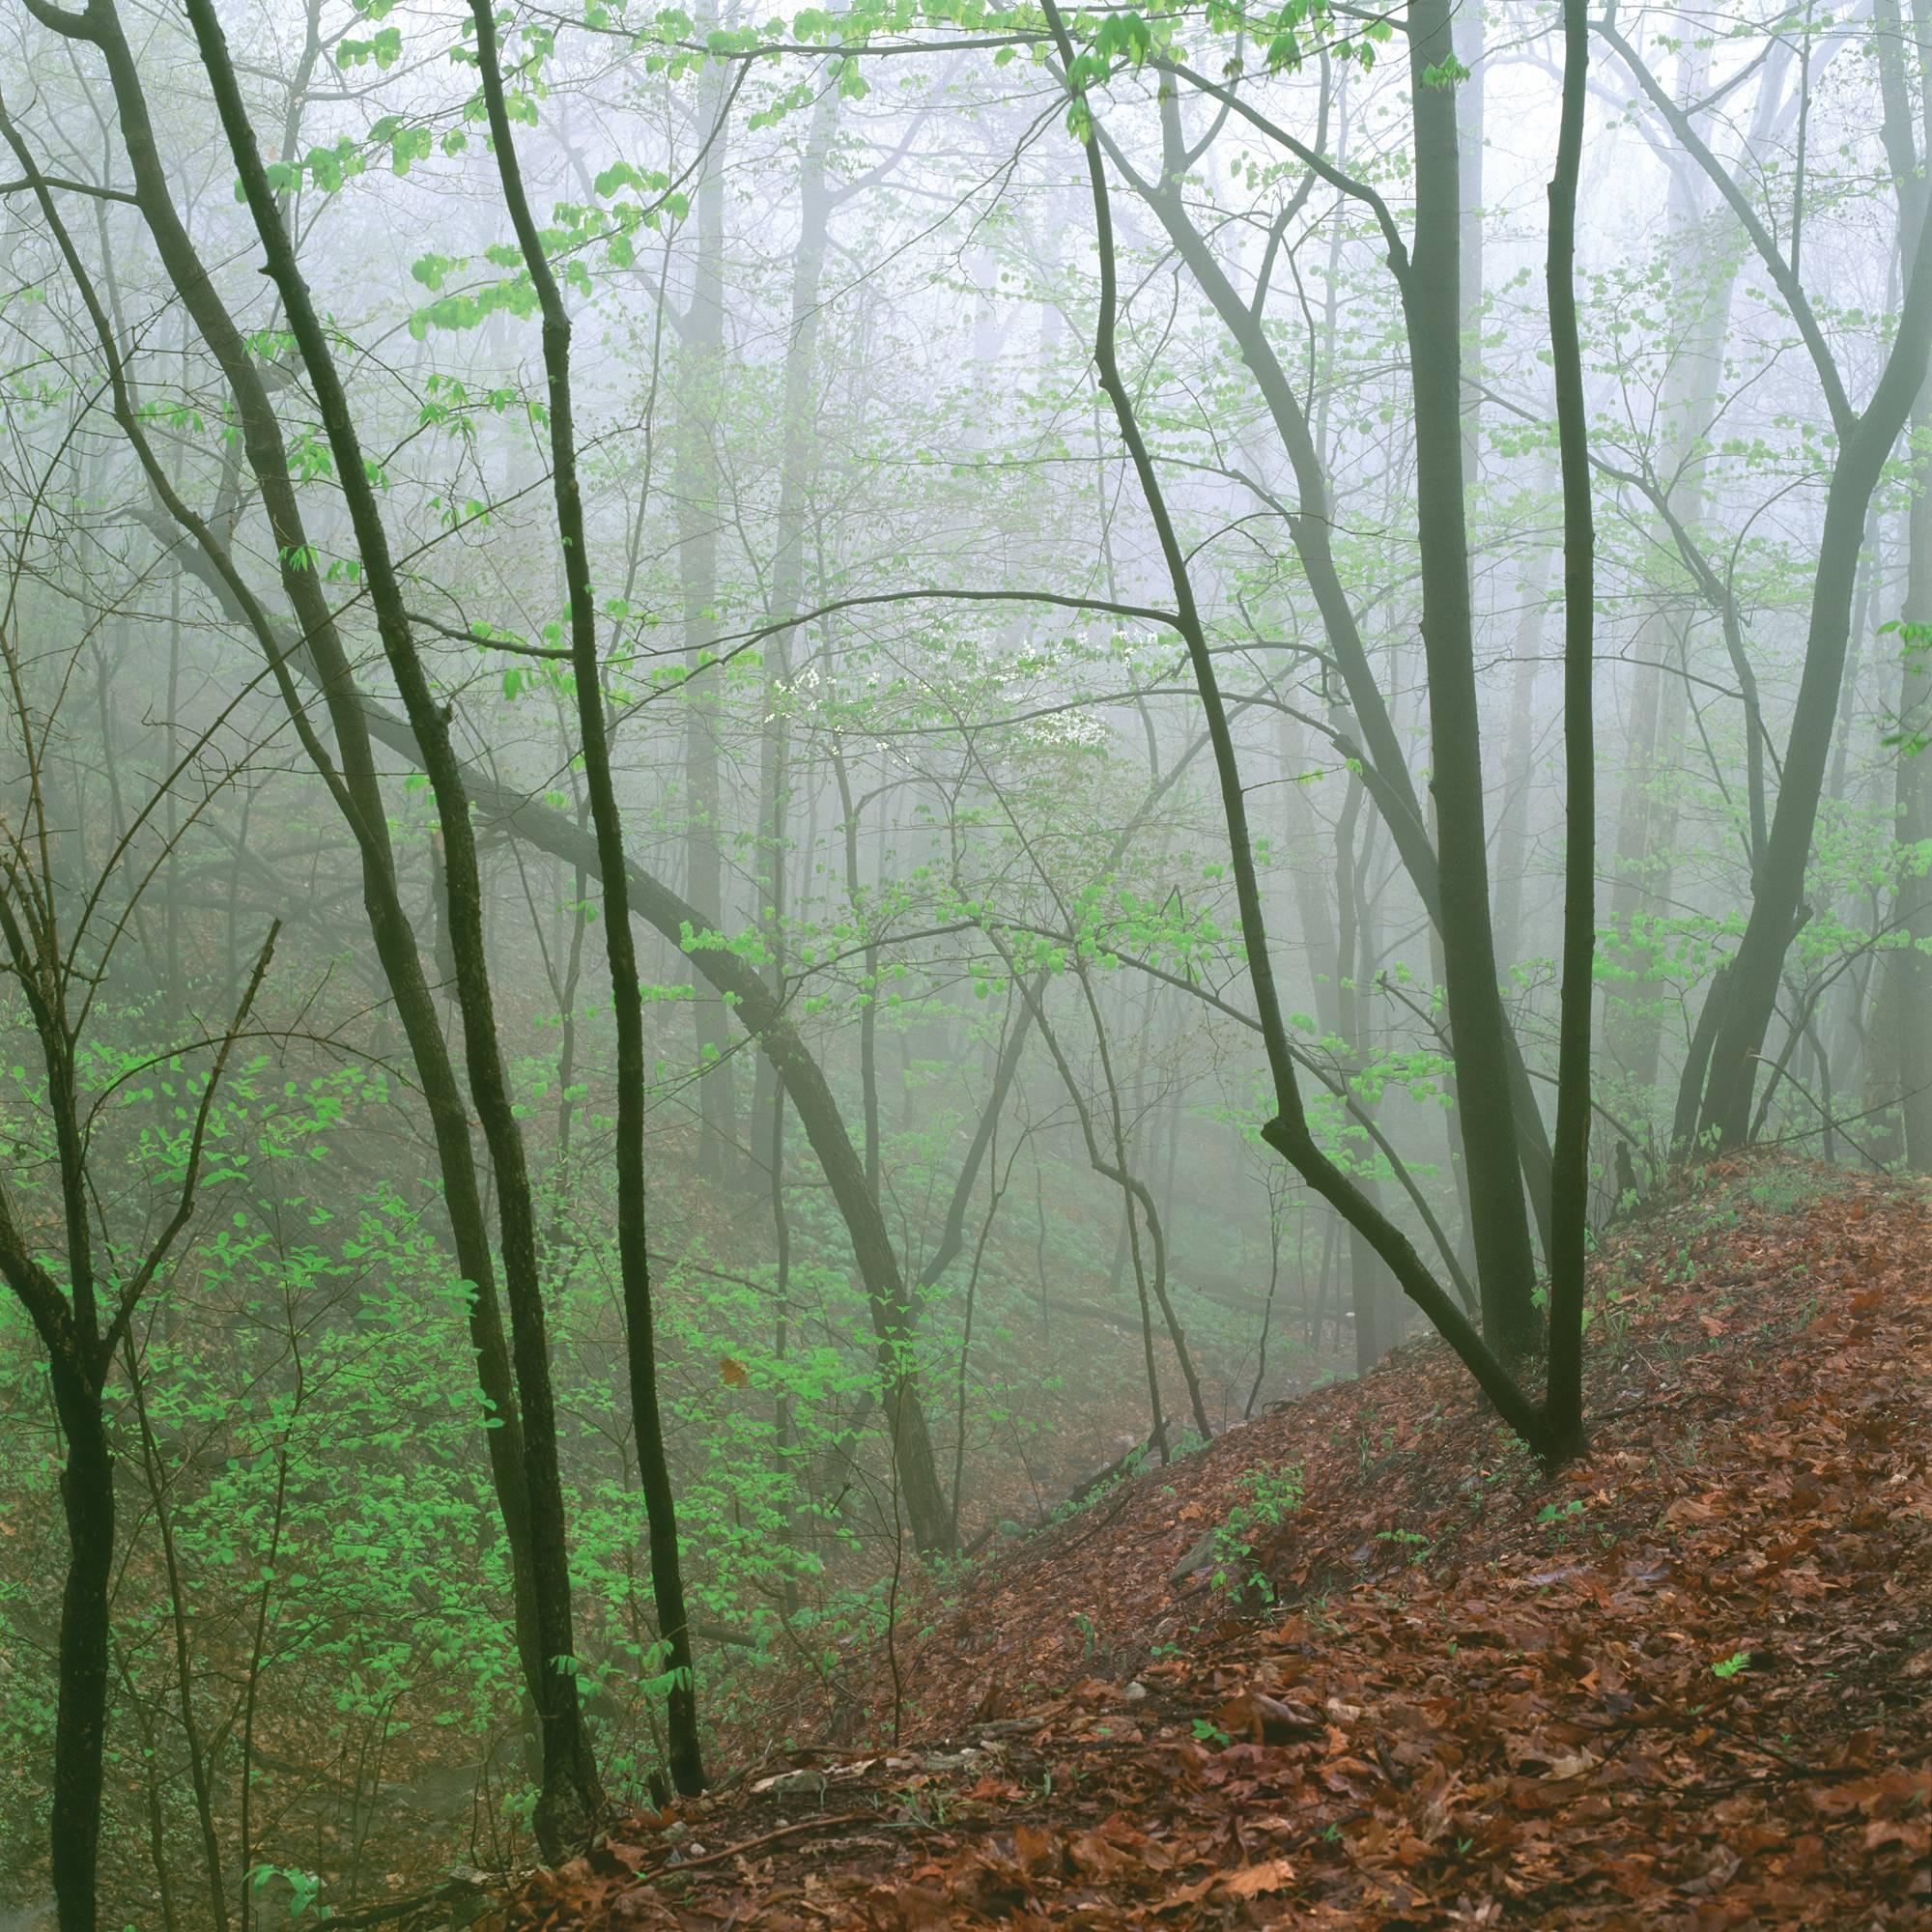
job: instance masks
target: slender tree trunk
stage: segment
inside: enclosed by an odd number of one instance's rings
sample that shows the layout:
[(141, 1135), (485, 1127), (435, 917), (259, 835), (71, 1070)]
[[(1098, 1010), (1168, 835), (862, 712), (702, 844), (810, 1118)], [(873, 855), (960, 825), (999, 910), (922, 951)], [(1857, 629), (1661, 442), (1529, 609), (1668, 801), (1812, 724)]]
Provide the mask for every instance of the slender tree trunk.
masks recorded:
[(1157, 539), (1173, 596), (1176, 627), (1184, 643), (1208, 735), (1234, 879), (1250, 982), (1278, 1113), (1262, 1127), (1262, 1136), (1322, 1198), (1371, 1239), (1406, 1293), (1431, 1319), (1507, 1422), (1537, 1454), (1548, 1454), (1548, 1438), (1542, 1415), (1498, 1355), (1440, 1286), (1405, 1235), (1369, 1201), (1317, 1143), (1309, 1122), (1274, 974), (1238, 754), (1212, 653), (1195, 598), (1189, 563), (1118, 356), (1119, 295), (1111, 199), (1091, 99), (1079, 80), (1074, 46), (1056, 0), (1042, 0), (1044, 16), (1073, 91), (1073, 123), (1082, 140), (1095, 222), (1099, 281), (1093, 356)]
[[(1338, 917), (1335, 950), (1336, 1029), (1358, 1065), (1368, 1055), (1361, 988), (1366, 979), (1365, 964), (1373, 955), (1373, 923), (1365, 897), (1355, 843), (1364, 793), (1357, 774), (1350, 774), (1344, 807), (1337, 819), (1335, 880)], [(1350, 1262), (1357, 1374), (1367, 1374), (1395, 1344), (1395, 1312), (1388, 1272), (1359, 1229), (1350, 1228)], [(1372, 1206), (1381, 1207), (1380, 1189), (1373, 1174), (1359, 1174), (1355, 1183)]]
[(1532, 821), (1536, 727), (1535, 703), (1546, 613), (1544, 609), (1551, 555), (1547, 545), (1539, 544), (1525, 565), (1513, 649), (1514, 665), (1504, 763), (1503, 800), (1497, 826), (1494, 929), (1497, 962), (1506, 974), (1521, 961), (1523, 948), (1523, 891), (1529, 857)]
[[(1889, 955), (1898, 1044), (1898, 1076), (1905, 1162), (1913, 1173), (1932, 1173), (1932, 874), (1926, 859), (1932, 852), (1932, 384), (1919, 389), (1913, 408), (1913, 492), (1907, 511), (1907, 580), (1896, 730), (1900, 740), (1894, 760), (1894, 835), (1899, 857), (1891, 913), (1903, 943)], [(1913, 23), (1917, 59), (1908, 61), (1895, 0), (1881, 0), (1878, 13), (1887, 129), (1898, 207), (1904, 277), (1912, 280), (1928, 203), (1921, 161), (1932, 153), (1932, 96), (1921, 98), (1918, 138), (1913, 140), (1909, 76), (1915, 68), (1923, 75), (1925, 54), (1932, 42), (1926, 0), (1914, 0)]]
[[(1861, 536), (1874, 489), (1925, 379), (1928, 343), (1932, 343), (1932, 250), (1918, 249), (1880, 376), (1863, 410), (1854, 410), (1834, 355), (1797, 270), (1736, 181), (1713, 156), (1684, 110), (1664, 92), (1629, 43), (1606, 18), (1598, 28), (1685, 149), (1723, 193), (1783, 299), (1808, 353), (1831, 412), (1837, 452), (1826, 496), (1804, 661), (1775, 811), (1753, 885), (1750, 914), (1713, 1020), (1710, 1059), (1698, 1120), (1699, 1142), (1731, 1149), (1748, 1136), (1758, 1061), (1776, 1000), (1785, 954), (1810, 912), (1804, 904), (1805, 877), (1842, 685)], [(1715, 981), (1706, 1003), (1720, 997)]]
[(1546, 1417), (1558, 1455), (1579, 1455), (1585, 1446), (1581, 1363), (1588, 1222), (1595, 910), (1594, 567), (1595, 537), (1582, 355), (1574, 282), (1577, 205), (1586, 102), (1590, 34), (1588, 0), (1563, 0), (1564, 75), (1556, 160), (1548, 190), (1547, 289), (1564, 500), (1564, 723), (1566, 799), (1565, 886), (1560, 996), (1558, 1085), (1552, 1188), (1553, 1248), (1549, 1256), (1550, 1331)]
[[(1471, 1204), (1462, 1102), (1451, 1031), (1444, 1025), (1437, 1032), (1448, 1052), (1448, 1064), (1441, 1078), (1442, 1105), (1441, 1117), (1447, 1163), (1461, 1219), (1458, 1240), (1459, 1254), (1471, 1264), (1475, 1261), (1472, 1247), (1474, 1219)], [(1447, 975), (1443, 937), (1439, 925), (1432, 924), (1428, 931), (1430, 984), (1432, 989), (1446, 986)], [(1435, 804), (1431, 799), (1430, 823), (1432, 841), (1436, 838)], [(1539, 1129), (1543, 1123), (1540, 1109), (1534, 1115)], [(1520, 1095), (1516, 1096), (1520, 1114), (1523, 1103)]]
[(1722, 1147), (1736, 1147), (1747, 1137), (1759, 1054), (1775, 1006), (1784, 958), (1798, 927), (1810, 848), (1831, 746), (1847, 645), (1862, 531), (1871, 496), (1925, 376), (1927, 343), (1932, 334), (1932, 249), (1919, 249), (1887, 366), (1871, 403), (1844, 435), (1827, 497), (1804, 665), (1773, 822), (1747, 928), (1733, 960), (1728, 991), (1714, 1041), (1699, 1126)]
[[(1654, 1089), (1660, 1074), (1667, 985), (1651, 922), (1666, 918), (1671, 902), (1678, 807), (1673, 772), (1685, 724), (1692, 620), (1686, 611), (1680, 583), (1667, 584), (1639, 627), (1611, 879), (1609, 921), (1626, 978), (1605, 1017), (1609, 1055), (1637, 1092)], [(1706, 183), (1695, 169), (1681, 165), (1671, 171), (1665, 208), (1666, 272), (1683, 345), (1665, 374), (1662, 399), (1662, 445), (1653, 464), (1668, 508), (1694, 536), (1706, 521), (1706, 447), (1719, 403), (1734, 297), (1747, 253), (1745, 239), (1726, 210), (1710, 211)], [(1710, 47), (1685, 15), (1675, 95), (1683, 112), (1695, 114), (1709, 78)], [(1753, 156), (1768, 151), (1782, 92), (1783, 60), (1775, 46), (1766, 65), (1746, 143)]]
[[(30, 831), (12, 834), (8, 866), (0, 871), (0, 958), (28, 1014), (47, 1081), (44, 1114), (59, 1179), (58, 1281), (16, 1221), (7, 1188), (0, 1187), (0, 1270), (46, 1351), (54, 1408), (67, 1456), (60, 1482), (69, 1555), (60, 1617), (50, 1833), (52, 1875), (61, 1932), (95, 1932), (111, 1640), (110, 1604), (116, 1521), (114, 1471), (102, 1400), (105, 1379), (141, 1299), (192, 1222), (209, 1118), (235, 1037), (242, 1029), (270, 962), (279, 925), (273, 923), (231, 1025), (217, 1047), (188, 1136), (173, 1212), (139, 1236), (136, 1259), (99, 1278), (93, 1229), (109, 1205), (91, 1169), (83, 1118), (83, 1027), (69, 1010), (67, 989), (83, 976), (79, 955), (62, 950), (55, 909), (63, 892), (55, 869), (40, 771), (44, 753), (32, 747), (18, 658), (10, 639), (0, 638), (8, 682), (16, 700), (15, 727), (29, 740)], [(52, 205), (42, 188), (43, 213)]]
[[(497, 169), (515, 233), (540, 301), (555, 514), (570, 608), (572, 662), (584, 777), (604, 881), (606, 948), (616, 1040), (615, 1167), (618, 1244), (633, 1426), (646, 1511), (653, 1588), (660, 1636), (668, 1654), (668, 1730), (672, 1782), (680, 1793), (693, 1796), (703, 1788), (690, 1628), (657, 1381), (653, 1299), (648, 1256), (643, 1132), (649, 1072), (624, 852), (623, 825), (613, 781), (597, 633), (597, 615), (576, 455), (569, 318), (527, 199), (503, 90), (492, 0), (472, 0), (478, 62)], [(592, 1789), (595, 1768), (585, 1765)]]
[[(1321, 619), (1351, 715), (1341, 722), (1360, 737), (1351, 749), (1426, 911), (1440, 932), (1443, 920), (1437, 851), (1332, 549), (1333, 511), (1325, 472), (1308, 416), (1260, 318), (1232, 283), (1188, 213), (1180, 191), (1186, 153), (1172, 94), (1163, 97), (1164, 171), (1158, 185), (1143, 180), (1102, 130), (1107, 151), (1157, 215), (1191, 275), (1220, 316), (1268, 411), (1293, 473), (1297, 502), (1292, 510), (1279, 505)], [(1513, 1100), (1510, 1122), (1534, 1209), (1541, 1215), (1548, 1201), (1549, 1151), (1547, 1134), (1520, 1047), (1496, 1003), (1503, 1063)], [(1460, 425), (1460, 372), (1449, 419)], [(1466, 544), (1464, 540), (1463, 609), (1468, 612)], [(1454, 270), (1461, 241), (1453, 239), (1448, 260)], [(1458, 190), (1453, 181), (1447, 185), (1453, 211)]]
[(124, 1357), (141, 1442), (143, 1468), (162, 1551), (178, 1687), (179, 1717), (188, 1763), (188, 1775), (208, 1879), (210, 1906), (215, 1932), (228, 1932), (228, 1904), (211, 1782), (211, 1767), (196, 1711), (185, 1586), (179, 1560), (172, 1501), (147, 1408), (138, 1350), (131, 1336), (124, 1345)]
[[(1104, 1026), (1087, 971), (1075, 968), (1093, 1025), (1109, 1108), (1110, 1152), (1101, 1147), (1088, 1103), (1042, 1009), (1036, 1007), (1035, 1021), (1056, 1066), (1081, 1129), (1092, 1169), (1122, 1189), (1140, 1315), (1151, 1414), (1151, 1438), (1157, 1444), (1163, 1465), (1170, 1460), (1171, 1447), (1166, 1430), (1153, 1340), (1152, 1308), (1157, 1305), (1185, 1384), (1196, 1427), (1204, 1441), (1212, 1440), (1212, 1428), (1187, 1343), (1167, 1290), (1166, 1241), (1153, 1193), (1128, 1166), (1127, 1137)], [(1015, 962), (996, 935), (990, 932), (1024, 996), (1033, 1001), (1031, 990), (1014, 971)], [(1141, 1226), (1147, 1229), (1151, 1255), (1144, 1258), (1141, 1242)]]
[[(780, 488), (774, 523), (772, 577), (766, 621), (781, 625), (801, 609), (805, 572), (804, 538), (814, 475), (813, 410), (820, 328), (820, 292), (833, 202), (828, 167), (839, 95), (827, 87), (814, 106), (799, 172), (800, 235), (793, 253), (789, 332), (786, 339), (781, 412)], [(758, 916), (767, 932), (766, 951), (773, 961), (767, 980), (778, 992), (783, 943), (779, 909), (783, 900), (786, 853), (788, 693), (791, 664), (789, 633), (778, 632), (767, 645), (759, 767), (759, 844), (755, 873)], [(753, 1103), (753, 1148), (772, 1147), (782, 1137), (764, 1110), (784, 1104), (764, 1061)]]
[[(1354, 835), (1363, 790), (1358, 774), (1350, 773), (1335, 831), (1334, 892), (1330, 893), (1321, 870), (1305, 861), (1319, 849), (1317, 818), (1296, 780), (1304, 753), (1292, 721), (1283, 720), (1282, 732), (1288, 851), (1304, 949), (1308, 958), (1316, 1014), (1323, 1035), (1341, 1040), (1352, 1055), (1360, 1052), (1358, 1021), (1359, 947), (1355, 945)], [(1371, 1246), (1351, 1228), (1348, 1229), (1357, 1373), (1366, 1373), (1385, 1352), (1383, 1311), (1389, 1290), (1387, 1271)], [(1378, 1191), (1371, 1177), (1357, 1177), (1366, 1198), (1379, 1205)], [(1331, 1222), (1326, 1238), (1332, 1246), (1334, 1226)], [(1342, 914), (1339, 932), (1334, 910)]]
[[(540, 1690), (543, 1651), (530, 1585), (522, 1427), (496, 1282), (496, 1265), (473, 1160), (468, 1105), (457, 1082), (408, 917), (400, 903), (386, 814), (354, 671), (317, 575), (293, 563), (310, 549), (278, 422), (258, 367), (179, 217), (156, 141), (137, 65), (112, 8), (102, 4), (56, 30), (99, 46), (105, 62), (136, 197), (164, 271), (234, 395), (247, 468), (261, 495), (283, 588), (297, 618), (295, 638), (280, 634), (252, 596), (219, 537), (180, 500), (157, 467), (148, 472), (174, 522), (196, 541), (217, 591), (247, 625), (277, 673), (276, 682), (304, 747), (357, 842), (365, 911), (378, 957), (405, 1031), (430, 1116), (458, 1265), (470, 1288), (469, 1329), (483, 1406), (494, 1426), (486, 1431), (494, 1482), (511, 1558), (520, 1657), (533, 1695)], [(320, 688), (334, 734), (340, 772), (312, 729), (287, 672), (291, 665)], [(116, 396), (116, 414), (148, 468), (151, 459), (128, 399)], [(120, 360), (105, 316), (94, 304), (94, 319), (111, 366)], [(70, 269), (85, 297), (92, 293), (77, 256), (69, 253)]]
[(1668, 989), (1661, 975), (1662, 948), (1650, 923), (1662, 916), (1670, 893), (1676, 815), (1673, 771), (1687, 689), (1677, 664), (1684, 629), (1662, 612), (1654, 612), (1639, 629), (1636, 647), (1643, 660), (1634, 673), (1614, 854), (1611, 866), (1610, 923), (1621, 973), (1606, 996), (1605, 1026), (1609, 1054), (1634, 1091), (1644, 1094), (1656, 1087), (1662, 1061), (1662, 1005)]
[(436, 700), (419, 658), (383, 518), (328, 336), (317, 314), (268, 179), (213, 0), (186, 0), (188, 14), (264, 254), (265, 269), (280, 294), (333, 456), (335, 472), (347, 502), (383, 648), (423, 754), (445, 838), (451, 923), (469, 1087), (488, 1145), (497, 1183), (501, 1253), (511, 1319), (511, 1354), (525, 1424), (524, 1473), (536, 1614), (547, 1669), (538, 1705), (545, 1740), (544, 1782), (535, 1823), (548, 1852), (581, 1835), (603, 1804), (577, 1687), (565, 1515), (533, 1205), (523, 1138), (498, 1038), (483, 916), (483, 896), (470, 800), (452, 741), (449, 709)]
[[(1919, 458), (1909, 513), (1909, 582), (1902, 614), (1909, 641), (1901, 656), (1897, 730), (1901, 738), (1894, 764), (1895, 840), (1900, 857), (1891, 915), (1905, 942), (1889, 955), (1889, 969), (1897, 980), (1898, 1073), (1906, 1165), (1915, 1174), (1932, 1173), (1932, 872), (1927, 867), (1932, 850), (1932, 467)], [(1932, 400), (1922, 395), (1915, 413), (1915, 443), (1932, 442)]]
[(1423, 593), (1423, 639), (1427, 659), (1444, 967), (1464, 1131), (1463, 1143), (1486, 1338), (1506, 1356), (1531, 1351), (1541, 1340), (1541, 1321), (1532, 1299), (1535, 1268), (1514, 1126), (1514, 1110), (1492, 921), (1463, 469), (1460, 338), (1459, 148), (1455, 88), (1428, 76), (1452, 70), (1450, 0), (1412, 0), (1408, 12), (1410, 74), (1415, 130), (1416, 221), (1412, 256), (1401, 282), (1415, 404), (1416, 480)]
[[(723, 63), (707, 62), (698, 80), (696, 141), (708, 143), (692, 201), (696, 242), (692, 292), (682, 322), (677, 428), (673, 448), (680, 585), (688, 669), (696, 674), (707, 661), (706, 643), (717, 632), (720, 524), (724, 515), (717, 440), (724, 431), (725, 362), (724, 262), (724, 132), (712, 137), (726, 99), (727, 74)], [(723, 793), (720, 767), (724, 702), (721, 673), (706, 669), (684, 693), (685, 724), (687, 896), (724, 922)], [(703, 974), (694, 969), (700, 1127), (698, 1173), (707, 1179), (724, 1180), (736, 1165), (735, 1082), (729, 1054), (729, 1018), (719, 1003), (707, 996)], [(700, 11), (699, 34), (716, 25), (716, 7)]]

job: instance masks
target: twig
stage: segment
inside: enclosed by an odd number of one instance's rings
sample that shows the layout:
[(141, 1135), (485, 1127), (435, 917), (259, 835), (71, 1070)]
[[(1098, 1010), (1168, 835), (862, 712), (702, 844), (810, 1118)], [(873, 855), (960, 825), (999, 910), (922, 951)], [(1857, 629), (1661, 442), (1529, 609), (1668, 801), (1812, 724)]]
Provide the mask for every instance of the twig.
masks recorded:
[(712, 1853), (682, 1860), (677, 1864), (661, 1867), (651, 1876), (665, 1877), (718, 1863), (781, 1839), (820, 1829), (829, 1829), (855, 1823), (876, 1822), (870, 1812), (852, 1812), (801, 1820)]
[(353, 1928), (373, 1925), (402, 1918), (429, 1905), (466, 1893), (473, 1893), (484, 1889), (469, 1880), (453, 1879), (406, 1898), (343, 1913), (333, 1913), (319, 1922), (330, 1928)]

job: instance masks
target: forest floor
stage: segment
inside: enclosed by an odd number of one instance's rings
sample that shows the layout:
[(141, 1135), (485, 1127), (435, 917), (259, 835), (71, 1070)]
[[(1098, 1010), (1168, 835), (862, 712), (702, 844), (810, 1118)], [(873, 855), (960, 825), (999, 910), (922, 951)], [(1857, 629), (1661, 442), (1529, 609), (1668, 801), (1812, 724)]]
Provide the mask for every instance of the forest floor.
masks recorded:
[(1932, 1926), (1932, 1202), (1919, 1187), (1757, 1163), (1715, 1171), (1620, 1228), (1596, 1264), (1588, 1354), (1592, 1451), (1552, 1481), (1535, 1471), (1438, 1344), (1410, 1346), (1368, 1377), (1282, 1406), (1178, 1465), (1143, 1470), (1047, 1529), (908, 1598), (859, 1698), (803, 1697), (795, 1734), (827, 1742), (737, 1774), (705, 1799), (622, 1821), (590, 1855), (533, 1880), (478, 1922), (493, 1932), (666, 1927), (800, 1932), (802, 1928), (1376, 1926)]

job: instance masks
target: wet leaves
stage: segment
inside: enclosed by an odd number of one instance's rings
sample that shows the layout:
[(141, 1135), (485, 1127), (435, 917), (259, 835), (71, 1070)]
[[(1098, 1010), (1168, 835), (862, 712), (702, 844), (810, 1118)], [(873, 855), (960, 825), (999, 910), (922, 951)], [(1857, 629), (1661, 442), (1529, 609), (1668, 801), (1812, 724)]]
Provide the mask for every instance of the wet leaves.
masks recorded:
[[(1637, 1227), (1599, 1279), (1622, 1297), (1590, 1334), (1595, 1445), (1589, 1460), (1545, 1484), (1514, 1453), (1437, 1350), (1411, 1350), (1369, 1378), (1292, 1405), (1174, 1469), (1145, 1475), (1099, 1531), (1075, 1520), (976, 1577), (956, 1607), (926, 1606), (907, 1674), (922, 1695), (894, 1752), (815, 1754), (809, 1780), (769, 1766), (730, 1792), (613, 1832), (608, 1853), (536, 1883), (511, 1908), (511, 1932), (614, 1926), (780, 1928), (1382, 1926), (1727, 1927), (1932, 1925), (1932, 1216), (1915, 1190), (1852, 1186), (1807, 1210), (1701, 1228), (1686, 1212)], [(1260, 1464), (1304, 1469), (1304, 1504), (1255, 1550), (1278, 1598), (1267, 1615), (1233, 1615), (1201, 1577), (1169, 1583), (1174, 1565)]]

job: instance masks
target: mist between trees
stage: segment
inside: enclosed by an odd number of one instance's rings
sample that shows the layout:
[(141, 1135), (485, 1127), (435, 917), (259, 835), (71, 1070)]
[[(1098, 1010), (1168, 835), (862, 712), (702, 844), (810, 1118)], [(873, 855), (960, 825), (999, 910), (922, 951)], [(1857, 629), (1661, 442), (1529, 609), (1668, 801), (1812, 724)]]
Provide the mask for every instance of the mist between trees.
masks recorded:
[(56, 1901), (59, 1925), (247, 1926), (376, 1896), (399, 1865), (568, 1850), (608, 1804), (699, 1789), (713, 1761), (783, 1739), (781, 1682), (844, 1699), (912, 1565), (947, 1566), (1051, 1512), (1096, 1470), (1158, 1461), (1434, 1327), (1547, 1465), (1579, 1452), (1587, 1245), (1679, 1163), (1770, 1142), (1847, 1164), (1932, 1169), (1932, 760), (1924, 759), (1932, 602), (1924, 9), (1686, 11), (1413, 0), (1405, 13), (863, 4), (798, 14), (344, 0), (21, 0), (0, 31), (0, 365), (6, 375), (0, 1266), (0, 1800), (13, 1910)]

